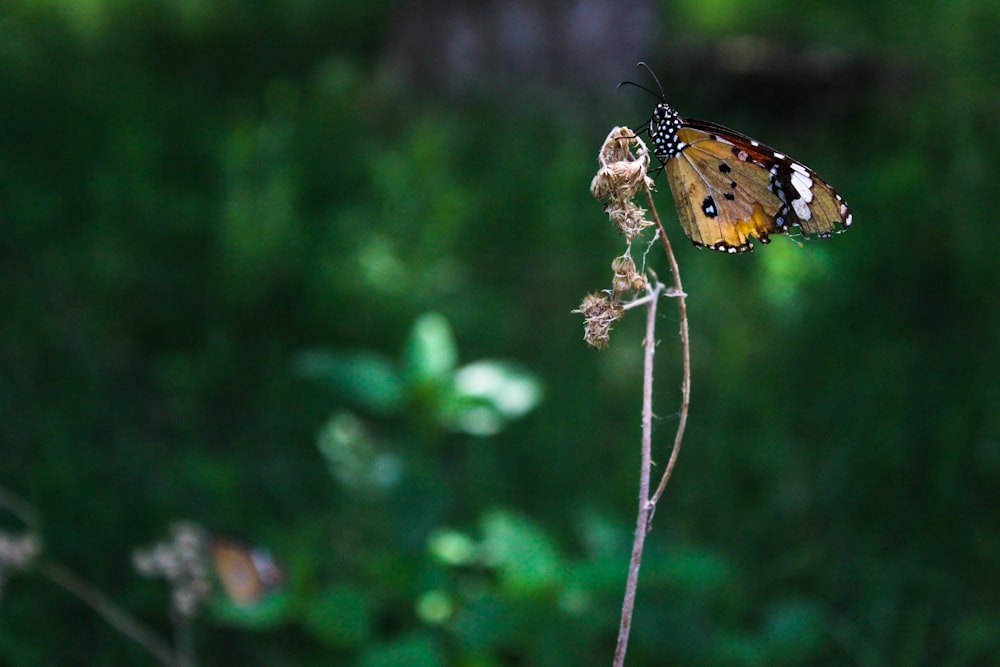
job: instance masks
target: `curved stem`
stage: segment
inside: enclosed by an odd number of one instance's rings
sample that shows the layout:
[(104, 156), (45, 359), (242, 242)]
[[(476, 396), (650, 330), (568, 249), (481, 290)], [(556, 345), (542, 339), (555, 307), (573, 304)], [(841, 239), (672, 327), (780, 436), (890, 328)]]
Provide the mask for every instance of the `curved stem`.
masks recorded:
[(684, 293), (678, 265), (669, 240), (662, 225), (648, 186), (645, 191), (653, 218), (666, 252), (674, 282), (674, 291), (678, 301), (683, 363), (682, 399), (677, 430), (670, 456), (663, 475), (650, 501), (651, 508), (649, 518), (651, 522), (657, 504), (671, 476), (678, 457), (686, 427), (689, 412), (691, 388), (691, 362), (688, 320), (686, 308), (686, 294)]

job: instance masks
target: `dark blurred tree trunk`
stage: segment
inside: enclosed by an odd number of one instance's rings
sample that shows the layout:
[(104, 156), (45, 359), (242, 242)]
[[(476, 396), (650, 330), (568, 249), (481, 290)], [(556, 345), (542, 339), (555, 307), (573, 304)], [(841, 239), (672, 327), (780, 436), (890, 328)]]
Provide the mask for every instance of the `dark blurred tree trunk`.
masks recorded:
[(516, 96), (525, 92), (606, 89), (610, 80), (616, 82), (648, 53), (654, 38), (655, 14), (650, 0), (568, 0), (464, 2), (460, 0), (411, 0), (399, 9), (390, 40), (390, 61), (404, 76), (456, 95), (488, 91)]

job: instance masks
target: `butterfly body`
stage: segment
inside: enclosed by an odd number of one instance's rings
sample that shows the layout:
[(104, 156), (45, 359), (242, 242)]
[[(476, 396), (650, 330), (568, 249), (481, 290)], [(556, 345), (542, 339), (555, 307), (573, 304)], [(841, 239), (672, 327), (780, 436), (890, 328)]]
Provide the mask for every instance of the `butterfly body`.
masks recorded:
[(655, 107), (647, 130), (655, 153), (667, 175), (684, 232), (695, 245), (730, 253), (748, 252), (754, 248), (750, 236), (768, 244), (771, 234), (788, 234), (796, 228), (806, 237), (826, 238), (851, 226), (852, 213), (840, 194), (805, 165), (747, 136), (711, 122), (684, 119), (665, 102)]

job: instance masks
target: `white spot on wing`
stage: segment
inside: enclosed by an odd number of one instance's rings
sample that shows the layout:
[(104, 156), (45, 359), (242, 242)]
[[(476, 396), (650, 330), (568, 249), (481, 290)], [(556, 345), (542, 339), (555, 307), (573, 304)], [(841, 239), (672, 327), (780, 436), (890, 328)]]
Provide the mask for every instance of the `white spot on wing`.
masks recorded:
[(813, 182), (811, 178), (797, 170), (791, 175), (791, 182), (802, 199), (808, 204), (812, 202), (813, 196), (812, 190)]
[(794, 211), (800, 220), (806, 221), (811, 218), (811, 209), (808, 202), (801, 198), (797, 198), (792, 201), (791, 204)]

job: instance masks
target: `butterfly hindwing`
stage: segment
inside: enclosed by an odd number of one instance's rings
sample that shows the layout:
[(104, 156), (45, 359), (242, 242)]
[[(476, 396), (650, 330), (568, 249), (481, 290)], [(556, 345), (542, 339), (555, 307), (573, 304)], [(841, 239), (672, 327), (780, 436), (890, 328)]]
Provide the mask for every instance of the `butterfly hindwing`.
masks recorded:
[(804, 165), (746, 136), (710, 122), (683, 119), (666, 104), (659, 104), (648, 126), (655, 153), (664, 165), (685, 233), (696, 245), (732, 253), (752, 251), (751, 235), (766, 244), (771, 234), (789, 234), (795, 226), (805, 236), (827, 237), (848, 227), (853, 216), (840, 194)]
[(833, 233), (843, 231), (852, 223), (852, 213), (843, 198), (826, 182), (805, 165), (782, 153), (745, 135), (708, 121), (691, 120), (685, 122), (685, 127), (700, 130), (723, 141), (732, 142), (736, 148), (729, 149), (739, 161), (745, 155), (748, 162), (765, 167), (770, 175), (768, 189), (790, 208), (787, 222), (779, 222), (779, 226), (799, 226), (804, 236), (827, 238)]

